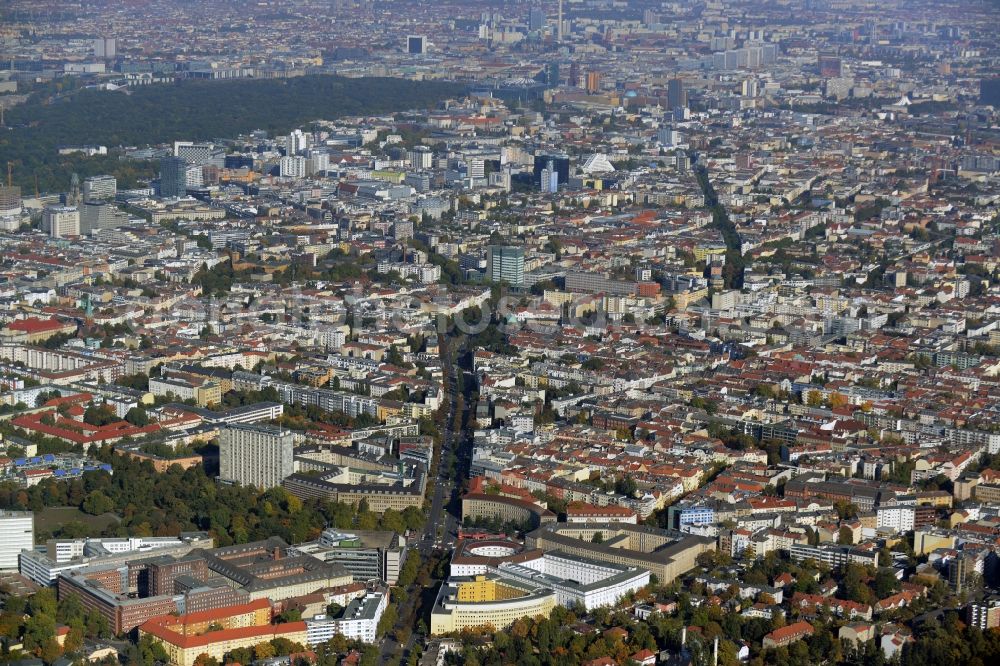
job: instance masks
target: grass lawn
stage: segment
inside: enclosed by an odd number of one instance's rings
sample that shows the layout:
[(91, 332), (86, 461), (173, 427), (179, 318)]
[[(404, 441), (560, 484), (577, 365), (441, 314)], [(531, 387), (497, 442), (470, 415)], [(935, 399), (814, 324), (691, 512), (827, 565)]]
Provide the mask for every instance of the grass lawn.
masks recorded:
[(35, 514), (35, 527), (36, 533), (45, 532), (52, 533), (68, 523), (79, 522), (92, 529), (93, 536), (99, 536), (102, 530), (118, 521), (117, 517), (110, 513), (94, 516), (88, 514), (76, 507), (48, 507)]

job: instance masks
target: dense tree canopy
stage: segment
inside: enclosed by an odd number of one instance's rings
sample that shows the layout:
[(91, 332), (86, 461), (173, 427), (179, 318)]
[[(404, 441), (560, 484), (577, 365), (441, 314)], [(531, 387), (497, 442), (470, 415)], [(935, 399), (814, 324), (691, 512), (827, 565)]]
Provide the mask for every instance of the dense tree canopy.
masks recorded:
[(419, 82), (387, 78), (348, 79), (330, 75), (313, 75), (289, 79), (220, 81), (183, 81), (173, 85), (144, 86), (124, 92), (83, 89), (74, 78), (61, 81), (62, 90), (45, 89), (33, 95), (25, 104), (6, 110), (6, 123), (14, 130), (0, 134), (0, 163), (13, 162), (14, 183), (33, 192), (37, 175), (41, 191), (66, 190), (73, 170), (83, 177), (100, 173), (114, 173), (127, 187), (138, 178), (155, 174), (155, 165), (119, 160), (113, 155), (92, 158), (59, 155), (56, 149), (61, 145), (99, 144), (110, 147), (155, 144), (181, 139), (200, 140), (228, 137), (258, 129), (278, 134), (317, 119), (333, 119), (347, 115), (376, 114), (413, 108), (426, 108), (463, 90), (459, 85), (440, 82)]
[(93, 515), (111, 512), (119, 516), (121, 521), (105, 530), (107, 536), (173, 536), (183, 531), (208, 530), (214, 535), (219, 546), (262, 539), (275, 535), (293, 543), (315, 538), (326, 525), (344, 529), (418, 529), (424, 521), (424, 515), (414, 507), (402, 512), (390, 511), (380, 517), (366, 508), (322, 501), (303, 501), (280, 488), (263, 491), (246, 487), (218, 485), (199, 465), (186, 470), (174, 466), (164, 473), (156, 473), (151, 464), (116, 455), (105, 449), (99, 456), (112, 464), (114, 474), (87, 472), (80, 478), (62, 482), (46, 479), (36, 486), (24, 490), (12, 482), (0, 483), (0, 508), (40, 510), (52, 506), (76, 506)]

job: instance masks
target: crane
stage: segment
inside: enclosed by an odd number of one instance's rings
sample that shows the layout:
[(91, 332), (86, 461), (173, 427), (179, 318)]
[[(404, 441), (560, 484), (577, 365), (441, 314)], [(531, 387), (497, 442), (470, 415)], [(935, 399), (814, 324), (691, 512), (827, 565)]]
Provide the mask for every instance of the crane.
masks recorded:
[(7, 165), (7, 186), (8, 188), (12, 186), (12, 174), (13, 162), (8, 160)]

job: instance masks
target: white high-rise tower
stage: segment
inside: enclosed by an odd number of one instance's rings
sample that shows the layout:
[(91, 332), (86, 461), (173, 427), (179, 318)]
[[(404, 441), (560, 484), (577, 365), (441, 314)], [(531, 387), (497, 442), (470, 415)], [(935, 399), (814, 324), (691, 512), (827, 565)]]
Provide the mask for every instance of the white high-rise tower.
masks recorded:
[(563, 39), (563, 0), (558, 0), (558, 12), (557, 35), (557, 43), (561, 43)]

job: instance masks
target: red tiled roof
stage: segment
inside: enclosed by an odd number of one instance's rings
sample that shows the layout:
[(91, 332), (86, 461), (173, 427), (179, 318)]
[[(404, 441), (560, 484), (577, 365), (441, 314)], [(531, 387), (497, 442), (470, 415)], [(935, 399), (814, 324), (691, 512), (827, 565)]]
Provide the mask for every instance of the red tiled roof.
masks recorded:
[(44, 320), (36, 318), (25, 318), (27, 319), (17, 320), (12, 322), (8, 325), (8, 329), (28, 333), (37, 333), (61, 329), (67, 325), (54, 318)]
[(770, 638), (772, 641), (779, 642), (792, 638), (796, 636), (813, 634), (814, 630), (813, 626), (806, 621), (800, 621), (775, 630), (768, 634), (765, 638)]

